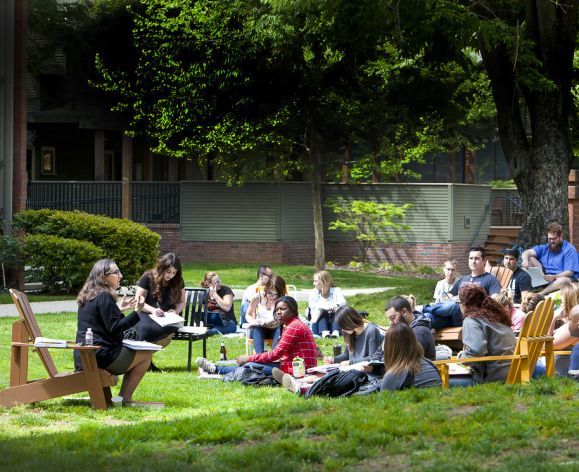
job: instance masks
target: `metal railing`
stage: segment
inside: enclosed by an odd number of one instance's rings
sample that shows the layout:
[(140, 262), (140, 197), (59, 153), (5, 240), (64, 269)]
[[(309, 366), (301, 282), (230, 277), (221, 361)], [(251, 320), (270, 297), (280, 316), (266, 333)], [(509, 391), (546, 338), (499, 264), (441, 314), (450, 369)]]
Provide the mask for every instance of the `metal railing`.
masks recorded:
[[(88, 213), (120, 218), (122, 214), (122, 182), (97, 182), (93, 181), (81, 182), (43, 182), (35, 181), (29, 183), (27, 203), (27, 209), (39, 209), (80, 210)], [(180, 223), (180, 185), (176, 182), (131, 182), (132, 198), (132, 220), (141, 223)]]
[(132, 219), (137, 222), (144, 223), (180, 223), (180, 184), (177, 182), (132, 182), (131, 186), (132, 192)]
[(43, 208), (65, 210), (79, 210), (89, 213), (121, 218), (121, 182), (70, 182), (54, 181), (46, 182), (34, 181), (28, 184), (27, 209), (39, 209)]
[(523, 221), (523, 215), (521, 199), (517, 190), (509, 190), (495, 189), (491, 191), (491, 226), (521, 226)]

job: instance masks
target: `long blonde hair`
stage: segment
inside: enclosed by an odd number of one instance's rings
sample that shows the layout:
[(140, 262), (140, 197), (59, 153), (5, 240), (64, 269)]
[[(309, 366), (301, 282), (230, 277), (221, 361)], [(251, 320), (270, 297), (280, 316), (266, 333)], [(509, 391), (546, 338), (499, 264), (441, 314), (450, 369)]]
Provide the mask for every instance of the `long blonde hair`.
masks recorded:
[(569, 319), (569, 314), (574, 306), (579, 305), (579, 283), (572, 283), (564, 286), (561, 290), (561, 296), (564, 314), (565, 314), (565, 319)]
[(332, 278), (329, 272), (323, 270), (315, 273), (314, 272), (314, 277), (318, 277), (318, 278), (322, 285), (322, 289), (320, 292), (323, 297), (325, 291), (329, 293), (331, 287), (334, 287), (334, 283)]
[(115, 290), (111, 289), (106, 278), (112, 265), (116, 265), (115, 261), (111, 259), (101, 259), (94, 264), (82, 288), (79, 292), (76, 299), (79, 306), (83, 306), (87, 302), (92, 300), (102, 292), (106, 292), (110, 294), (112, 298), (116, 301), (117, 297)]

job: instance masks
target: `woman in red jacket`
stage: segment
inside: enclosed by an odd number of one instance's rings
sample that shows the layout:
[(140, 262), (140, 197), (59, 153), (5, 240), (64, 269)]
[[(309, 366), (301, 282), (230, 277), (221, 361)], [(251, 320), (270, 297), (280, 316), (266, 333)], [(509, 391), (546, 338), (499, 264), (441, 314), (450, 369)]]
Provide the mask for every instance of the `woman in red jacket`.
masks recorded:
[(265, 352), (249, 356), (243, 355), (236, 358), (237, 366), (218, 366), (203, 358), (197, 358), (197, 364), (199, 368), (209, 373), (225, 374), (249, 363), (263, 366), (265, 375), (271, 375), (274, 366), (286, 373), (293, 374), (292, 362), (295, 357), (303, 358), (306, 370), (317, 365), (317, 348), (311, 331), (308, 326), (299, 319), (298, 312), (298, 305), (294, 298), (287, 296), (281, 296), (276, 304), (274, 310), (276, 320), (283, 325), (282, 335), (276, 347), (270, 352)]

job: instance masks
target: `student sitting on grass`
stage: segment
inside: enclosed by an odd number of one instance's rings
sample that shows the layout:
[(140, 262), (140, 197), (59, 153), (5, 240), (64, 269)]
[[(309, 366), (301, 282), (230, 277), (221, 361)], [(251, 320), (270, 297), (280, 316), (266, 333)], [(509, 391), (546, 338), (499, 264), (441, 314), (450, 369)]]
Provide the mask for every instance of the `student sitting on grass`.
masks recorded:
[[(512, 355), (516, 344), (516, 339), (511, 328), (511, 317), (502, 306), (488, 295), (482, 287), (473, 284), (463, 286), (459, 292), (460, 308), (463, 314), (463, 340), (464, 348), (457, 357), (474, 357)], [(469, 364), (473, 373), (459, 376), (453, 376), (450, 380), (450, 386), (470, 386), (479, 383), (505, 381), (510, 367), (510, 360), (503, 361), (492, 361)]]
[(369, 361), (371, 355), (375, 353), (381, 346), (383, 337), (378, 327), (361, 316), (354, 308), (347, 306), (340, 306), (335, 313), (335, 320), (344, 337), (346, 345), (345, 352), (333, 358), (325, 358), (330, 363), (341, 363), (345, 365), (350, 365), (365, 361)]
[(413, 331), (409, 326), (403, 323), (398, 323), (391, 326), (387, 331), (384, 338), (384, 366), (386, 371), (382, 381), (381, 391), (400, 390), (411, 387), (438, 387), (442, 385), (440, 373), (432, 362), (424, 357), (424, 352)]
[[(298, 305), (294, 298), (287, 296), (281, 296), (275, 306), (274, 312), (277, 321), (284, 325), (281, 337), (276, 347), (271, 351), (249, 356), (243, 355), (236, 358), (237, 366), (243, 366), (249, 363), (264, 366), (263, 373), (270, 376), (274, 367), (281, 369), (284, 373), (293, 374), (292, 361), (297, 357), (303, 359), (306, 370), (317, 365), (317, 348), (309, 327), (299, 319), (298, 310)], [(230, 366), (218, 366), (203, 358), (197, 358), (197, 364), (199, 368), (211, 374), (225, 374), (242, 367)]]
[(313, 279), (313, 289), (310, 294), (308, 303), (311, 319), (311, 326), (313, 334), (326, 338), (330, 337), (339, 338), (339, 328), (335, 320), (334, 315), (337, 308), (347, 303), (340, 288), (335, 286), (332, 278), (329, 272), (322, 270), (314, 274)]

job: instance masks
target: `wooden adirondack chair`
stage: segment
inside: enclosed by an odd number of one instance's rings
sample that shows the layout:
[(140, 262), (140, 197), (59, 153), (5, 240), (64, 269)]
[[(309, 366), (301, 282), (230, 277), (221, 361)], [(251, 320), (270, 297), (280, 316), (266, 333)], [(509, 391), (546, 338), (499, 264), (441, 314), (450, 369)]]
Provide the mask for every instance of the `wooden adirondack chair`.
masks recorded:
[(502, 288), (508, 288), (510, 282), (513, 274), (512, 270), (506, 267), (499, 265), (491, 268), (489, 272), (497, 278)]
[[(58, 373), (48, 348), (35, 348), (33, 344), (36, 337), (42, 335), (29, 302), (25, 294), (11, 288), (10, 293), (19, 313), (19, 319), (13, 323), (11, 351), (10, 380), (10, 387), (0, 391), (0, 406), (14, 406), (18, 404), (26, 404), (86, 391), (89, 395), (92, 407), (98, 409), (105, 409), (110, 402), (111, 396), (111, 386), (116, 385), (117, 377), (105, 371), (98, 368), (96, 360), (96, 346), (77, 346), (71, 341), (67, 343), (67, 349), (80, 350), (83, 372)], [(28, 381), (28, 351), (31, 347), (37, 351), (49, 377), (40, 380)]]
[(513, 355), (499, 356), (488, 356), (472, 358), (458, 358), (454, 357), (449, 360), (433, 361), (440, 371), (444, 388), (448, 388), (449, 378), (449, 364), (457, 363), (464, 364), (480, 362), (503, 360), (511, 360), (511, 365), (505, 383), (509, 384), (529, 382), (539, 356), (544, 353), (546, 360), (546, 375), (550, 377), (555, 373), (554, 364), (553, 337), (546, 335), (554, 315), (553, 300), (548, 298), (538, 304), (535, 311), (528, 314), (523, 324)]

